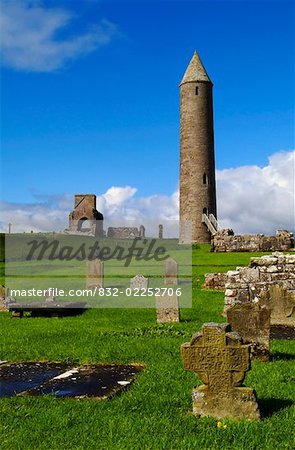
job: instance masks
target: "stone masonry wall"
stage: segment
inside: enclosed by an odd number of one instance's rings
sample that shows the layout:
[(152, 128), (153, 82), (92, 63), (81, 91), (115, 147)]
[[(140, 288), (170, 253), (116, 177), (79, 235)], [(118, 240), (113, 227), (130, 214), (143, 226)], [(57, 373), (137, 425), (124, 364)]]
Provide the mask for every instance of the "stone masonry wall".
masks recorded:
[(266, 236), (261, 234), (253, 235), (234, 235), (233, 231), (229, 229), (225, 229), (217, 232), (212, 238), (212, 251), (217, 252), (256, 252), (260, 251), (264, 252), (275, 251), (290, 251), (294, 246), (293, 233), (286, 230), (277, 230), (276, 236)]
[(257, 302), (260, 300), (262, 291), (267, 290), (271, 285), (280, 284), (283, 288), (295, 292), (295, 255), (289, 254), (286, 255), (276, 252), (270, 255), (252, 258), (248, 267), (239, 267), (234, 271), (228, 271), (225, 286), (225, 299), (224, 312), (230, 307), (236, 303)]
[(205, 281), (202, 287), (208, 289), (220, 290), (224, 290), (227, 278), (227, 273), (206, 273), (205, 276)]
[[(210, 243), (211, 235), (206, 226), (202, 221), (202, 214), (206, 208), (208, 214), (212, 213), (216, 216), (215, 170), (214, 153), (213, 120), (212, 82), (197, 82), (186, 82), (180, 85), (180, 203), (180, 242), (206, 242)], [(191, 221), (191, 236), (186, 236), (184, 221)], [(205, 184), (203, 180), (205, 174), (206, 180)], [(196, 88), (198, 88), (198, 93), (196, 96)]]
[(107, 237), (112, 238), (122, 239), (142, 237), (140, 235), (140, 231), (138, 228), (134, 227), (109, 227), (107, 233)]

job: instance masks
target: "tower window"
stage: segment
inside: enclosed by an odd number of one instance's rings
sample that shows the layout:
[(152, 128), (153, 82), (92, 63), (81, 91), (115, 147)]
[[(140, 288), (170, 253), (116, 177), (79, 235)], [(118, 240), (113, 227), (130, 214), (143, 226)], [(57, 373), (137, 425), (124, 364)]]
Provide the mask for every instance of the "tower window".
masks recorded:
[(198, 93), (198, 90), (199, 89), (197, 85), (195, 88), (195, 95), (198, 95), (199, 91)]
[(206, 173), (204, 173), (203, 176), (203, 184), (208, 184), (208, 178)]
[(208, 214), (208, 209), (207, 208), (203, 208), (203, 214), (209, 215)]

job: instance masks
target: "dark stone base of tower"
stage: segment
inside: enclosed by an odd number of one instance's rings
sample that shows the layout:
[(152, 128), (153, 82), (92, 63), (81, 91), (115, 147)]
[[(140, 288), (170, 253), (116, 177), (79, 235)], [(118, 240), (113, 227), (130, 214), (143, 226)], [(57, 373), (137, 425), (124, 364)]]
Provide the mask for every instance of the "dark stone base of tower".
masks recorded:
[[(75, 200), (74, 209), (69, 215), (69, 228), (65, 230), (65, 233), (70, 234), (80, 234), (99, 237), (103, 236), (103, 215), (96, 210), (96, 195), (92, 194), (75, 194)], [(83, 223), (88, 220), (89, 228), (83, 228)]]

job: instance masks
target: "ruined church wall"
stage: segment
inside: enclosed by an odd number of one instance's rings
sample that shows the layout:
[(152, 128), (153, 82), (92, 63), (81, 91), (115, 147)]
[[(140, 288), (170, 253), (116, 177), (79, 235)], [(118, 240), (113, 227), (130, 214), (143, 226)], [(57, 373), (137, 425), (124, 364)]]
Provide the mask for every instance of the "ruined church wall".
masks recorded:
[(295, 291), (295, 254), (291, 254), (285, 255), (281, 253), (272, 253), (274, 254), (255, 258), (252, 258), (248, 267), (239, 267), (234, 271), (228, 271), (225, 286), (225, 295), (224, 312), (230, 307), (236, 303), (257, 302), (260, 300), (262, 292), (266, 290), (272, 285), (279, 284), (285, 289)]
[(291, 232), (284, 230), (278, 230), (275, 236), (266, 236), (261, 234), (251, 235), (234, 235), (233, 231), (228, 229), (217, 231), (217, 233), (212, 237), (212, 251), (217, 252), (267, 252), (282, 251), (287, 252), (291, 250), (294, 246), (293, 234)]

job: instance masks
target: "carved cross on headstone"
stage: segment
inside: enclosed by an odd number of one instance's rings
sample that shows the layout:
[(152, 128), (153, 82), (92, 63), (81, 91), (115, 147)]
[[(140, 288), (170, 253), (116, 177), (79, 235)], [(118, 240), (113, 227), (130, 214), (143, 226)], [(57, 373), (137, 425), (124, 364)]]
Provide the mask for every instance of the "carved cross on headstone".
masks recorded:
[(202, 332), (194, 335), (190, 343), (185, 343), (181, 347), (184, 368), (194, 372), (199, 375), (204, 385), (193, 390), (193, 414), (203, 416), (211, 416), (221, 418), (225, 417), (259, 419), (259, 413), (254, 391), (250, 388), (241, 387), (244, 378), (246, 373), (250, 368), (249, 346), (242, 344), (240, 336), (236, 333), (230, 332), (230, 324), (207, 323), (203, 325)]

